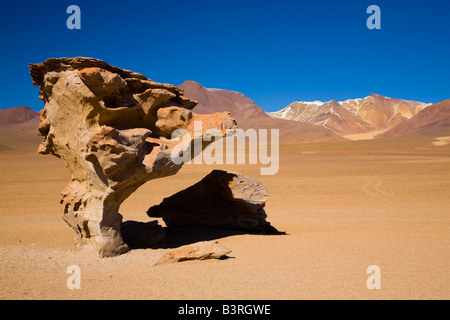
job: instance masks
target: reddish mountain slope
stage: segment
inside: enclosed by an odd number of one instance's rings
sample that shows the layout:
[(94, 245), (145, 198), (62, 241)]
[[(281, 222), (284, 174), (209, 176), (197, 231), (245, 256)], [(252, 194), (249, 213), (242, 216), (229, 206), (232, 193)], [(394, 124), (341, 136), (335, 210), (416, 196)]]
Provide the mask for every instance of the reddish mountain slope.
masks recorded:
[(16, 124), (24, 123), (36, 118), (39, 118), (39, 113), (32, 110), (28, 107), (13, 107), (8, 109), (0, 109), (0, 126), (8, 126)]
[(184, 90), (185, 96), (191, 99), (197, 100), (200, 103), (192, 110), (196, 113), (209, 113), (229, 111), (236, 120), (239, 127), (245, 130), (250, 128), (257, 129), (280, 129), (280, 142), (287, 142), (331, 141), (338, 141), (343, 139), (324, 127), (317, 126), (307, 123), (302, 123), (286, 120), (272, 118), (261, 108), (243, 94), (238, 92), (220, 89), (208, 89), (196, 82), (192, 81), (186, 81), (178, 87)]
[(0, 152), (7, 151), (35, 152), (42, 138), (37, 135), (37, 130), (39, 122), (39, 113), (34, 111), (27, 107), (15, 107), (7, 109), (0, 109)]
[(394, 137), (415, 134), (419, 134), (437, 137), (450, 135), (450, 100), (445, 100), (445, 101), (432, 105), (421, 111), (416, 115), (410, 119), (405, 121), (402, 123), (377, 136), (377, 138)]

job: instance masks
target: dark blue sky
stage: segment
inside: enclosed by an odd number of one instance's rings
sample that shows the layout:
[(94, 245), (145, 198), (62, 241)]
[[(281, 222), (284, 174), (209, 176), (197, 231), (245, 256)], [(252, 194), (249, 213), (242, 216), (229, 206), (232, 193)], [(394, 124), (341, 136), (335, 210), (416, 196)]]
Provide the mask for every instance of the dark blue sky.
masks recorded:
[[(339, 100), (362, 97), (375, 93), (391, 97), (428, 102), (438, 102), (450, 98), (450, 0), (411, 1), (393, 0), (317, 0), (313, 1), (253, 0), (117, 1), (95, 0), (23, 1), (3, 1), (0, 11), (1, 75), (0, 84), (2, 95), (0, 108), (25, 105), (37, 110), (44, 107), (28, 73), (28, 64), (43, 61), (51, 57), (87, 56), (104, 60), (110, 64), (142, 73), (153, 80), (177, 85), (186, 80), (195, 80), (207, 87), (240, 91), (268, 111), (275, 111), (296, 100)], [(75, 4), (81, 8), (81, 30), (70, 30), (66, 28), (67, 6)], [(376, 3), (381, 9), (381, 30), (370, 30), (366, 27), (367, 7)]]

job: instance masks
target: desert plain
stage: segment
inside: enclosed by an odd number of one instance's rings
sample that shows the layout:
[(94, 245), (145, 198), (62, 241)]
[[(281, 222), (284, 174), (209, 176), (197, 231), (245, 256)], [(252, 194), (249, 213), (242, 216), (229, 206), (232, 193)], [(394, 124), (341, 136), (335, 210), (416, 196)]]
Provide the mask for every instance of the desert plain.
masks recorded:
[[(271, 224), (286, 234), (276, 235), (250, 234), (223, 230), (182, 227), (174, 234), (169, 234), (163, 247), (155, 249), (136, 249), (122, 255), (110, 258), (98, 258), (94, 252), (75, 249), (74, 233), (61, 218), (60, 193), (70, 179), (70, 174), (58, 158), (36, 154), (34, 149), (1, 150), (0, 159), (0, 299), (287, 299), (448, 299), (450, 295), (449, 283), (450, 243), (450, 144), (437, 143), (435, 139), (409, 135), (408, 139), (390, 139), (320, 143), (284, 144), (280, 145), (280, 166), (277, 175), (260, 176), (260, 165), (185, 165), (177, 175), (148, 182), (129, 197), (119, 209), (125, 220), (150, 221), (145, 211), (152, 205), (200, 180), (214, 168), (241, 172), (260, 180), (271, 193), (265, 209)], [(155, 261), (169, 248), (202, 240), (215, 240), (232, 251), (227, 260), (191, 261), (155, 266)], [(79, 265), (81, 273), (81, 289), (67, 289), (67, 268), (72, 265)], [(380, 267), (381, 289), (368, 289), (366, 282), (369, 276), (366, 269), (373, 264)]]

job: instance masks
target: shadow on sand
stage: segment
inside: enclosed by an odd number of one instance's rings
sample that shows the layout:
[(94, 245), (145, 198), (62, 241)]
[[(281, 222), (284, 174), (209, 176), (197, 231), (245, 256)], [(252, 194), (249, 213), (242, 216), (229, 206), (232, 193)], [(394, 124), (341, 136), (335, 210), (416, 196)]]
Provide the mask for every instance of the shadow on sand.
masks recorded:
[(193, 226), (162, 227), (153, 221), (147, 223), (132, 221), (125, 221), (122, 225), (122, 236), (125, 242), (132, 249), (170, 249), (202, 241), (211, 241), (232, 236), (249, 234), (252, 235), (272, 236), (279, 235), (285, 235), (285, 232), (265, 233), (242, 231), (215, 227)]

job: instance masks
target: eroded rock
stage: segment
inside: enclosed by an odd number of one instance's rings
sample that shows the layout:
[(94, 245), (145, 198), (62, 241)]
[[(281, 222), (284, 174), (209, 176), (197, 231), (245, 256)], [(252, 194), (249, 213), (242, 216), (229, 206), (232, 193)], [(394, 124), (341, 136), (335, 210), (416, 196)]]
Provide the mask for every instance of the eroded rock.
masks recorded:
[(190, 187), (164, 199), (161, 204), (151, 207), (146, 213), (151, 217), (162, 218), (167, 226), (199, 226), (220, 227), (244, 231), (268, 233), (279, 233), (266, 219), (267, 217), (264, 207), (269, 195), (268, 190), (257, 180), (239, 173), (235, 173), (218, 170), (214, 170), (199, 182)]
[[(176, 174), (182, 165), (172, 161), (171, 151), (179, 142), (170, 139), (170, 133), (179, 128), (192, 132), (194, 121), (202, 121), (203, 132), (211, 128), (217, 128), (225, 135), (228, 129), (236, 128), (236, 123), (229, 113), (220, 113), (198, 116), (190, 111), (198, 102), (184, 98), (182, 90), (173, 85), (154, 82), (141, 74), (111, 66), (104, 61), (90, 58), (70, 58), (50, 59), (40, 64), (30, 64), (30, 74), (34, 84), (40, 87), (40, 97), (45, 103), (38, 130), (44, 139), (37, 151), (42, 154), (51, 154), (63, 160), (72, 175), (71, 181), (63, 191), (61, 202), (64, 220), (75, 230), (78, 246), (89, 245), (95, 247), (101, 256), (112, 256), (125, 252), (128, 248), (121, 235), (122, 216), (118, 213), (121, 203), (146, 181)], [(152, 231), (148, 239), (156, 239)]]

